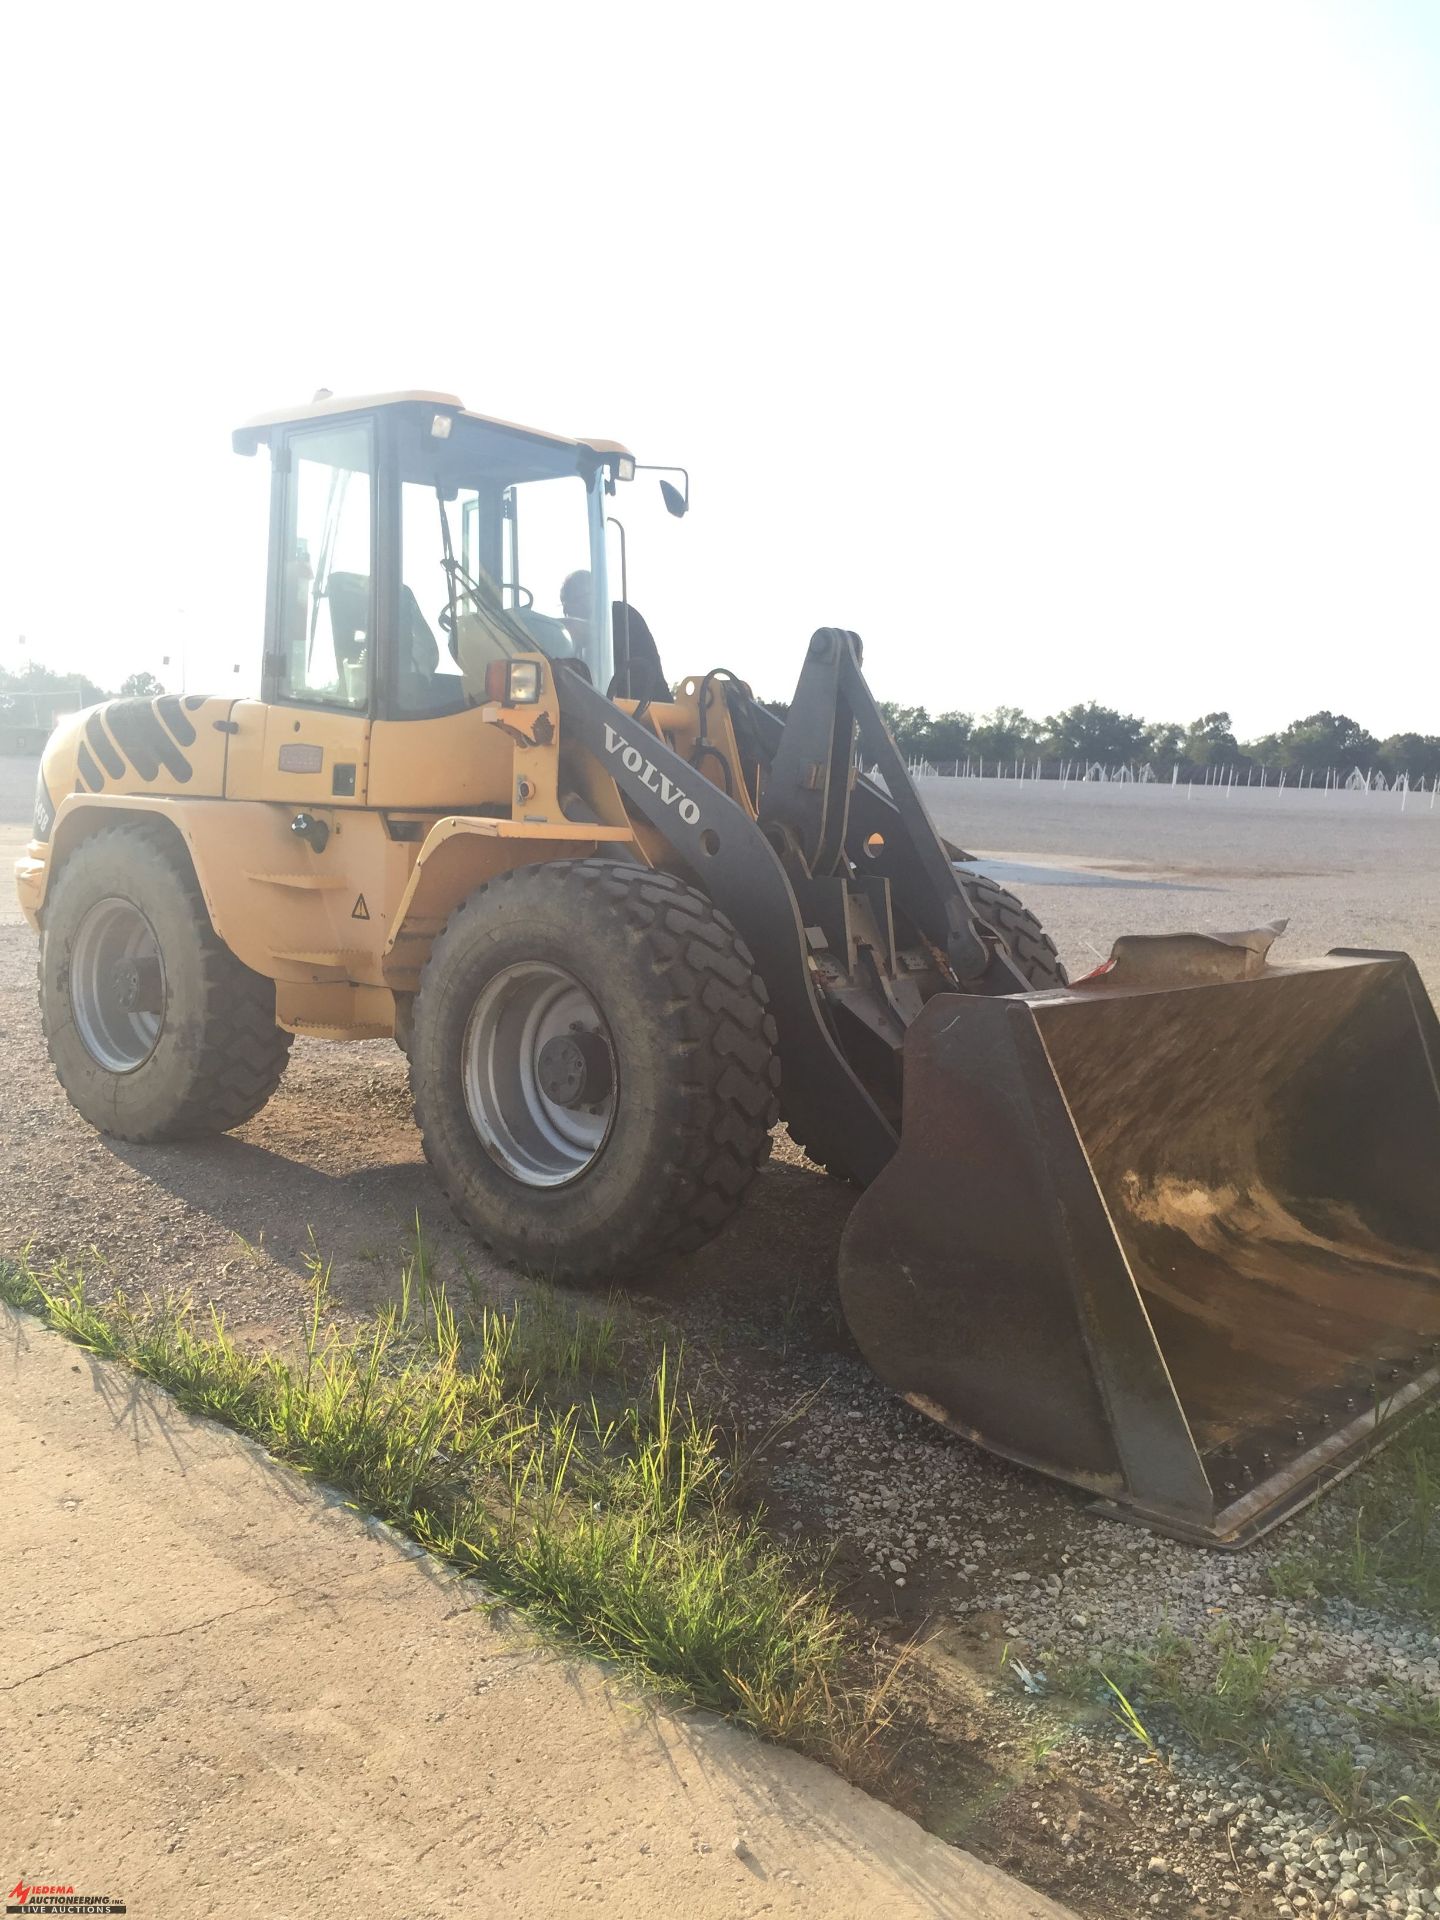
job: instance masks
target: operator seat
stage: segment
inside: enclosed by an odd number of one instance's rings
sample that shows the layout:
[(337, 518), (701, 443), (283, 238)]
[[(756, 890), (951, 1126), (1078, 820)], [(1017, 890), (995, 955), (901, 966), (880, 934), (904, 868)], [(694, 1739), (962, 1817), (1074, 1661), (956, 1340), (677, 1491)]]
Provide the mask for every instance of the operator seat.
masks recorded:
[(370, 575), (331, 570), (325, 581), (322, 596), (328, 608), (338, 684), (344, 689), (346, 669), (368, 661), (370, 610)]

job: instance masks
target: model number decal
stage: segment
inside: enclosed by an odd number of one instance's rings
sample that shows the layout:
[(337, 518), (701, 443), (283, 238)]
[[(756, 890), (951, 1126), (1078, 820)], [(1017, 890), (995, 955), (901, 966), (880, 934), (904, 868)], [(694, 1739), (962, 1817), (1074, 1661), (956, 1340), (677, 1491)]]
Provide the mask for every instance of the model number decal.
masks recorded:
[(696, 825), (700, 818), (700, 808), (634, 746), (626, 743), (610, 724), (604, 723), (605, 746), (608, 754), (618, 756), (626, 770), (638, 777), (640, 783), (659, 796), (664, 804), (675, 808), (680, 818), (688, 825)]

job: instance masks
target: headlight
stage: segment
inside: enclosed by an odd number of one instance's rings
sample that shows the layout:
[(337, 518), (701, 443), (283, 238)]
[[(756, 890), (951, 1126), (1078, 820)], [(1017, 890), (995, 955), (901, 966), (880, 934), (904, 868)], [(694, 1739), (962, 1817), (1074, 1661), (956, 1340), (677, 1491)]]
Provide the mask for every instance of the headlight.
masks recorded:
[(510, 706), (539, 703), (543, 682), (543, 670), (539, 661), (523, 660), (502, 660), (490, 662), (486, 671), (486, 697), (488, 701)]

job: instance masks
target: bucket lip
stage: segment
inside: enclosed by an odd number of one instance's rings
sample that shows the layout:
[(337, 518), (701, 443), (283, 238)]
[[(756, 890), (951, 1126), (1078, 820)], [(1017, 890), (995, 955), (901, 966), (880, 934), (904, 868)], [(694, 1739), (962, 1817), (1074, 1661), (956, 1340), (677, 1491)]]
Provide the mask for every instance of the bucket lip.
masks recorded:
[(1367, 969), (1378, 974), (1400, 974), (1413, 963), (1405, 953), (1337, 951), (1303, 960), (1266, 964), (1264, 971), (1248, 977), (1231, 979), (1116, 980), (1100, 975), (1064, 986), (1005, 997), (1012, 1004), (1022, 1004), (1038, 1013), (1066, 1007), (1090, 1006), (1127, 998), (1167, 997), (1190, 992), (1223, 992), (1263, 990), (1294, 979)]
[(1274, 1474), (1217, 1510), (1208, 1525), (1131, 1501), (1101, 1499), (1090, 1504), (1095, 1513), (1150, 1528), (1176, 1538), (1212, 1548), (1237, 1550), (1253, 1543), (1350, 1474), (1440, 1398), (1440, 1367), (1438, 1363), (1398, 1388), (1381, 1407), (1360, 1412), (1348, 1425), (1330, 1433)]

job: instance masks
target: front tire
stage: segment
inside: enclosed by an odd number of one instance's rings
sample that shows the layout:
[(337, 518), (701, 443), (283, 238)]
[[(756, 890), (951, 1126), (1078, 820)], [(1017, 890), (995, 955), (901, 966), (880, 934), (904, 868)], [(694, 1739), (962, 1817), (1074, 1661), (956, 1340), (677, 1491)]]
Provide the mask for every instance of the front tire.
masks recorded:
[(58, 1079), (76, 1111), (105, 1133), (128, 1141), (154, 1142), (208, 1135), (241, 1125), (259, 1111), (277, 1088), (288, 1060), (291, 1036), (276, 1026), (274, 985), (242, 964), (216, 935), (186, 852), (171, 827), (158, 823), (105, 828), (84, 841), (68, 856), (52, 883), (44, 913), (40, 961), (40, 1002), (45, 1039)]
[(703, 1245), (727, 1222), (769, 1152), (779, 1082), (775, 1022), (748, 949), (706, 898), (674, 877), (634, 865), (592, 860), (548, 863), (507, 872), (472, 895), (438, 936), (422, 974), (410, 1050), (411, 1084), (425, 1151), (453, 1208), (486, 1246), (512, 1263), (575, 1281), (616, 1277)]

